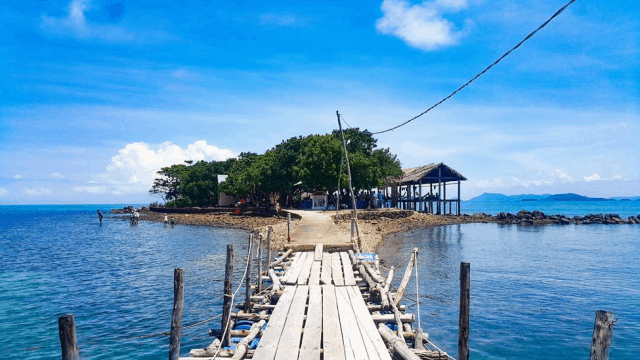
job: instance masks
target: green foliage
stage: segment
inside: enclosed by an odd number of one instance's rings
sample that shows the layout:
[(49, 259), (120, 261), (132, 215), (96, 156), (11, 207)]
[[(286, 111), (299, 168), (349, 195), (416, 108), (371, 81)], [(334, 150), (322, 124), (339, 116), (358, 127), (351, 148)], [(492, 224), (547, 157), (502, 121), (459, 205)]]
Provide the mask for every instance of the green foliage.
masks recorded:
[[(156, 180), (150, 192), (161, 196), (173, 206), (199, 206), (216, 204), (219, 191), (237, 197), (248, 195), (259, 202), (279, 195), (280, 202), (285, 203), (294, 199), (294, 195), (303, 190), (309, 192), (318, 190), (335, 191), (338, 187), (338, 177), (340, 177), (340, 189), (348, 189), (349, 180), (346, 162), (341, 166), (341, 161), (345, 155), (340, 130), (335, 130), (330, 134), (293, 137), (277, 145), (262, 155), (251, 153), (241, 153), (238, 158), (219, 162), (198, 162), (189, 166), (181, 164), (163, 168), (157, 173), (163, 176)], [(344, 130), (351, 169), (354, 189), (369, 189), (384, 185), (384, 178), (401, 174), (400, 163), (395, 155), (390, 153), (389, 149), (377, 149), (377, 141), (370, 133), (356, 128)], [(216, 174), (228, 174), (228, 178), (218, 187)]]

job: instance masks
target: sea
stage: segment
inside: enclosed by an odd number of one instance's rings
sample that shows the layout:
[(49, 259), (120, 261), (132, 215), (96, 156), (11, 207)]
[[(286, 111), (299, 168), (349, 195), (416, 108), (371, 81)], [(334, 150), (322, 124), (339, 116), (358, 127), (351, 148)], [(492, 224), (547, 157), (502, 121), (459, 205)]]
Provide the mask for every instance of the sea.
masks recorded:
[[(74, 313), (81, 359), (162, 359), (167, 358), (173, 294), (173, 270), (178, 267), (185, 269), (184, 308), (181, 353), (185, 357), (190, 349), (204, 347), (212, 341), (207, 330), (220, 327), (226, 244), (233, 244), (236, 257), (234, 279), (240, 279), (248, 247), (247, 231), (180, 225), (172, 227), (144, 221), (132, 226), (125, 217), (109, 214), (110, 210), (124, 205), (94, 204), (90, 205), (42, 205), (0, 206), (0, 359), (55, 359), (61, 357), (56, 320), (63, 314)], [(420, 314), (420, 324), (432, 343), (456, 358), (457, 346), (460, 262), (469, 262), (471, 267), (470, 349), (472, 359), (565, 359), (588, 358), (596, 310), (612, 311), (617, 321), (613, 329), (610, 359), (635, 359), (640, 346), (640, 225), (558, 225), (530, 226), (487, 224), (463, 224), (419, 229), (388, 236), (379, 251), (384, 267), (396, 266), (396, 285), (413, 248), (418, 248), (418, 282), (413, 277), (404, 298), (409, 311)], [(543, 208), (528, 204), (462, 203), (463, 213), (538, 210), (551, 214), (580, 215), (591, 213), (617, 213), (623, 216), (640, 215), (640, 202), (616, 202), (597, 207), (594, 203), (548, 204)], [(105, 215), (102, 226), (98, 224), (97, 208)]]

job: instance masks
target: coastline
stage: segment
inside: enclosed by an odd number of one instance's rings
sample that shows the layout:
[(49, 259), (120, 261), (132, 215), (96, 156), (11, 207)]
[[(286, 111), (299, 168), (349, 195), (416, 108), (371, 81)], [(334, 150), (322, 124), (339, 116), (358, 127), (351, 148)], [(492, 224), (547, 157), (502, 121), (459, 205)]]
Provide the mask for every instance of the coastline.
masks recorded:
[[(368, 251), (376, 251), (384, 242), (385, 237), (390, 234), (409, 231), (413, 229), (436, 226), (475, 223), (486, 223), (509, 224), (525, 226), (558, 225), (578, 225), (605, 224), (609, 225), (640, 224), (640, 216), (636, 217), (631, 216), (625, 221), (615, 214), (595, 214), (584, 216), (569, 217), (562, 215), (547, 215), (538, 211), (531, 212), (523, 210), (515, 214), (501, 212), (495, 216), (481, 213), (472, 215), (464, 214), (459, 216), (453, 215), (436, 215), (416, 212), (412, 210), (387, 209), (360, 211), (358, 223), (361, 236)], [(286, 209), (281, 217), (256, 215), (249, 213), (242, 215), (233, 215), (229, 213), (207, 213), (203, 214), (165, 213), (151, 211), (142, 209), (140, 213), (143, 221), (163, 222), (165, 216), (174, 219), (176, 225), (208, 226), (212, 227), (244, 230), (262, 234), (266, 239), (267, 227), (271, 226), (273, 230), (271, 242), (273, 249), (283, 250), (287, 244), (287, 224)], [(350, 230), (350, 210), (340, 210), (336, 220), (335, 211), (322, 211), (333, 218), (340, 231), (348, 234)], [(289, 231), (293, 232), (298, 226), (299, 220), (294, 214)]]

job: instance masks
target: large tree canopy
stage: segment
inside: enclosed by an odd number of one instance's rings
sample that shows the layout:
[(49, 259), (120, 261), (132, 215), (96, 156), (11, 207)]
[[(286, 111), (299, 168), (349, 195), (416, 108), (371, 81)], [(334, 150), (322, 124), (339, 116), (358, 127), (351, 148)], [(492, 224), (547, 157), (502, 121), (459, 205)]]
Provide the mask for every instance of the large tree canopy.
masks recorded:
[[(334, 191), (338, 189), (338, 180), (340, 176), (340, 189), (348, 189), (348, 176), (346, 161), (341, 165), (345, 155), (340, 130), (334, 130), (331, 134), (302, 137), (292, 137), (260, 155), (253, 153), (241, 153), (239, 157), (222, 162), (200, 162), (187, 166), (182, 164), (164, 168), (157, 173), (163, 176), (156, 180), (150, 193), (161, 194), (166, 201), (172, 200), (180, 205), (190, 204), (199, 206), (213, 204), (217, 201), (218, 190), (236, 197), (248, 195), (259, 202), (263, 200), (272, 200), (276, 194), (284, 202), (298, 191)], [(400, 161), (387, 149), (377, 148), (377, 141), (370, 132), (352, 128), (344, 131), (352, 174), (354, 190), (375, 188), (384, 185), (384, 177), (401, 175)], [(228, 174), (227, 179), (218, 187), (217, 180), (211, 180), (218, 174)]]

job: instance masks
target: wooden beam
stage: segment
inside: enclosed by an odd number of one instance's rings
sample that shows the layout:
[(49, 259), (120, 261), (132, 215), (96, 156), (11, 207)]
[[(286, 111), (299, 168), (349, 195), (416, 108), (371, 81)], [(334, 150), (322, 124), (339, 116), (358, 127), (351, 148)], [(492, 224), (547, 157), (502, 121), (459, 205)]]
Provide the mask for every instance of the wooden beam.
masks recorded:
[[(224, 287), (223, 304), (223, 310), (221, 324), (221, 331), (224, 332), (224, 330), (230, 328), (229, 323), (230, 321), (229, 317), (233, 303), (232, 285), (234, 254), (233, 245), (229, 244), (227, 246), (226, 263)], [(229, 346), (229, 331), (227, 331), (225, 336), (221, 340), (223, 346)]]
[(62, 360), (79, 360), (79, 351), (76, 333), (74, 317), (72, 313), (58, 317), (59, 337), (61, 346)]
[(457, 360), (469, 360), (469, 349), (468, 345), (469, 335), (469, 316), (470, 294), (470, 264), (463, 262), (460, 265), (460, 301), (459, 324), (458, 353)]

